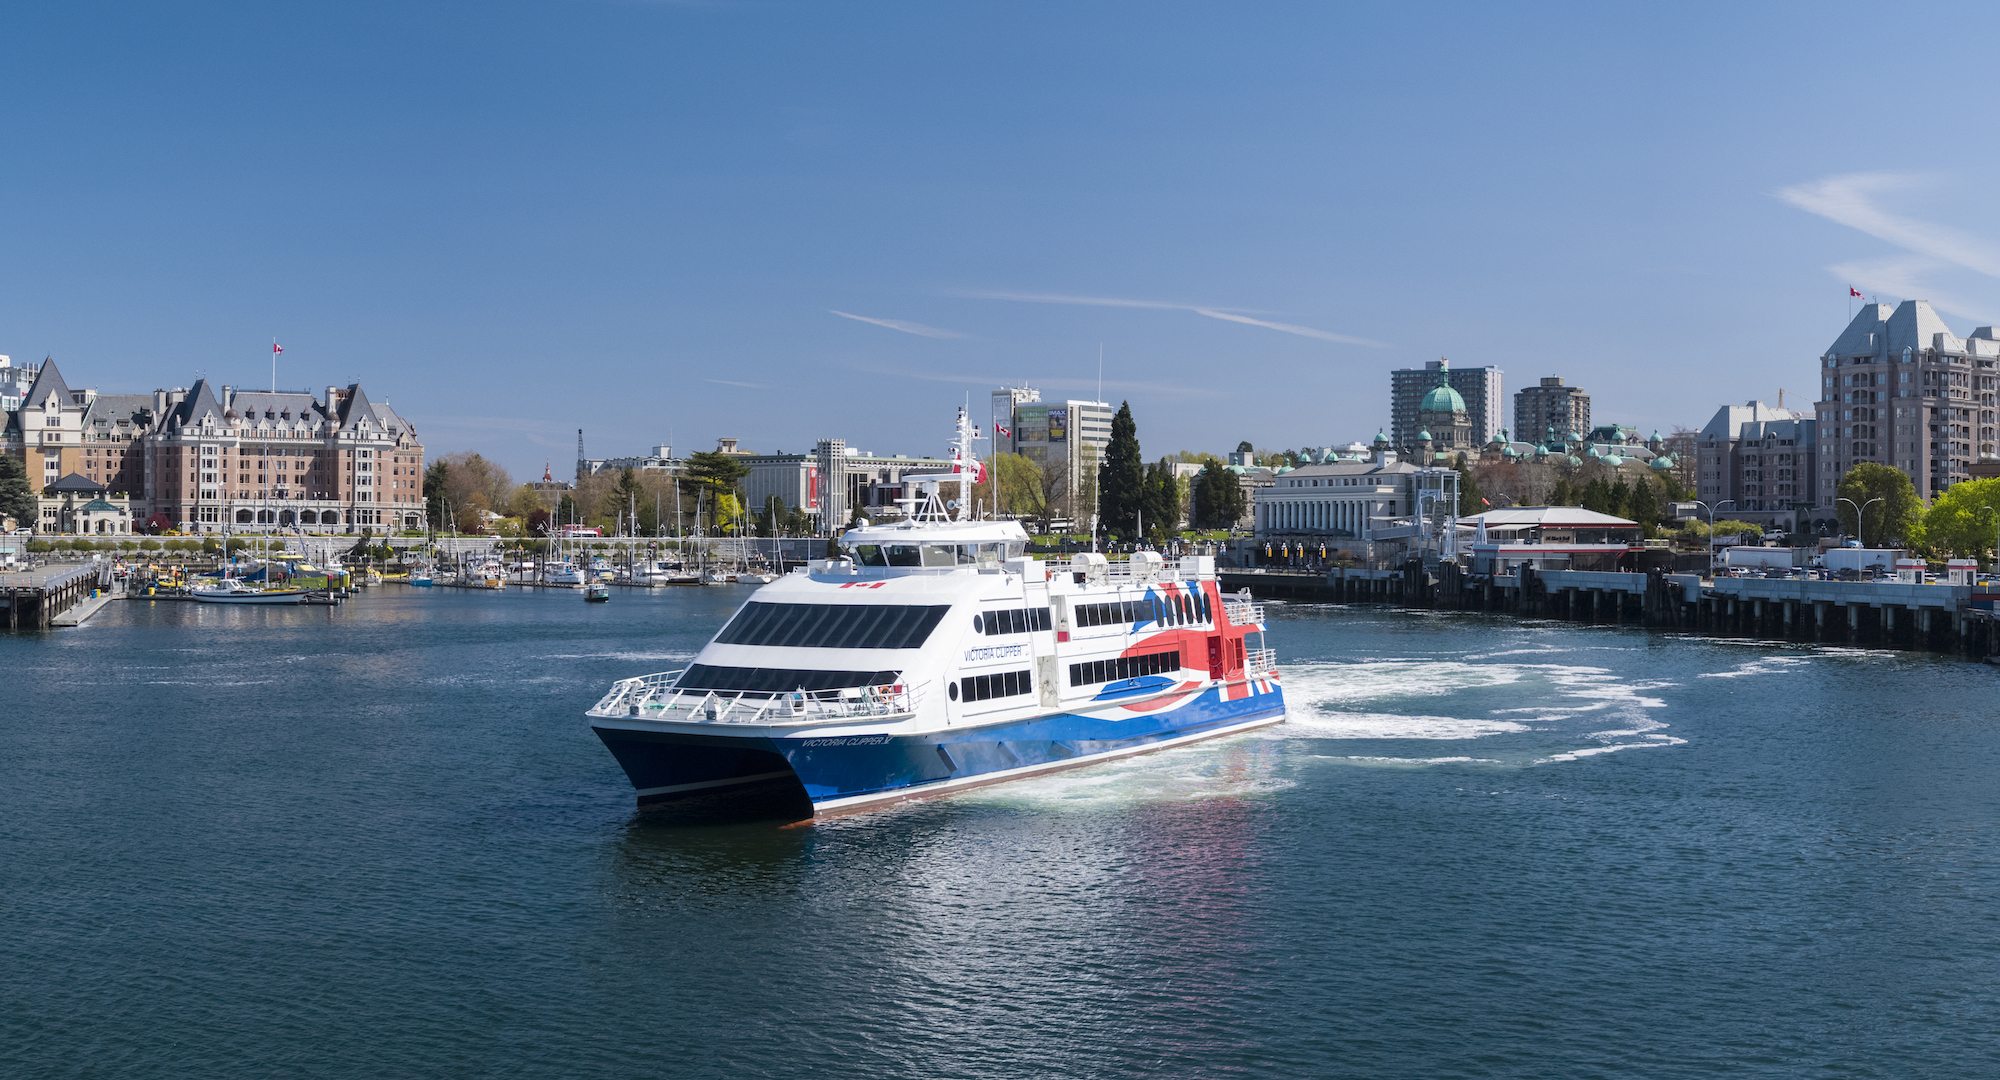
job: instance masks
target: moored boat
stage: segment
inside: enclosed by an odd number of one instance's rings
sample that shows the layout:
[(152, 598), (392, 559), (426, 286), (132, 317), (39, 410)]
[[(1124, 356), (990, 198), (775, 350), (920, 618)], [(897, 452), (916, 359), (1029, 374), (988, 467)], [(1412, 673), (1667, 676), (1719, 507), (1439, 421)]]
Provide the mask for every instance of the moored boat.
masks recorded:
[(219, 582), (198, 584), (188, 589), (187, 595), (198, 602), (240, 604), (300, 604), (306, 595), (306, 589), (258, 589), (235, 579), (223, 579)]

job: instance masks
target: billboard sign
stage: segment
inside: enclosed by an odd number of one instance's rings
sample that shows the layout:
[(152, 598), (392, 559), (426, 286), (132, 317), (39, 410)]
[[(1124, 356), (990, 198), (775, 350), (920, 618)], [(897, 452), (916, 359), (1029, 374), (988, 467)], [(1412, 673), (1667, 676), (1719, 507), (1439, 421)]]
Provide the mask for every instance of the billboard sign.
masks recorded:
[(1065, 441), (1068, 433), (1067, 408), (1050, 408), (1048, 412), (1048, 438), (1050, 442)]

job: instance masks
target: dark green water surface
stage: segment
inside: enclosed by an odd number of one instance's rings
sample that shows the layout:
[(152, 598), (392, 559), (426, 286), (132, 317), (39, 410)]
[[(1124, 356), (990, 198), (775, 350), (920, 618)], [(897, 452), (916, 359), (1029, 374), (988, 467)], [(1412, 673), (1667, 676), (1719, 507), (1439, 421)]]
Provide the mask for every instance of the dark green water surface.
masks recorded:
[(576, 594), (468, 593), (390, 587), (333, 610), (118, 602), (82, 629), (0, 641), (0, 1077), (205, 1077), (1968, 1077), (2000, 1075), (2000, 668), (1913, 655), (1800, 648), (1371, 609), (1274, 605), (1273, 644), (1286, 665), (1292, 720), (1268, 732), (803, 828), (645, 812), (580, 715), (614, 678), (681, 667), (748, 593), (737, 588), (658, 590), (587, 606)]

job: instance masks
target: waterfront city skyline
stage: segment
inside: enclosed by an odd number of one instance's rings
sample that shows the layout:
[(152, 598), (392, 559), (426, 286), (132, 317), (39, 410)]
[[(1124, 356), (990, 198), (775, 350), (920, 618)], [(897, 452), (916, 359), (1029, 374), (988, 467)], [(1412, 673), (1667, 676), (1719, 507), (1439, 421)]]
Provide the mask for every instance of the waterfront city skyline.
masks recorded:
[[(10, 243), (0, 295), (0, 351), (29, 363), (51, 353), (80, 386), (138, 394), (202, 377), (251, 389), (268, 385), (271, 336), (282, 340), (281, 389), (361, 382), (387, 387), (434, 454), (477, 449), (525, 478), (570, 459), (581, 426), (594, 457), (705, 448), (722, 435), (764, 452), (838, 435), (878, 452), (935, 453), (947, 404), (1022, 380), (1064, 397), (1095, 397), (1101, 345), (1106, 399), (1132, 401), (1147, 452), (1316, 445), (1368, 435), (1385, 421), (1389, 371), (1435, 359), (1505, 369), (1510, 388), (1556, 374), (1589, 388), (1600, 423), (1699, 425), (1719, 404), (1808, 392), (1806, 368), (1847, 321), (1846, 286), (1887, 302), (1928, 298), (1957, 334), (2000, 319), (2000, 222), (1977, 195), (1987, 163), (1976, 99), (1938, 80), (1889, 80), (1854, 95), (1827, 85), (1827, 63), (1878, 17), (1860, 6), (1605, 13), (1552, 6), (1503, 12), (1004, 8), (814, 7), (715, 5), (354, 6), (335, 14), (224, 7), (169, 11), (110, 3), (27, 13), (12, 23), (17, 91), (8, 114), (16, 157), (0, 206)], [(1941, 4), (1902, 16), (1948, 40), (1980, 39), (1991, 12)], [(1884, 136), (1919, 155), (1868, 153)]]

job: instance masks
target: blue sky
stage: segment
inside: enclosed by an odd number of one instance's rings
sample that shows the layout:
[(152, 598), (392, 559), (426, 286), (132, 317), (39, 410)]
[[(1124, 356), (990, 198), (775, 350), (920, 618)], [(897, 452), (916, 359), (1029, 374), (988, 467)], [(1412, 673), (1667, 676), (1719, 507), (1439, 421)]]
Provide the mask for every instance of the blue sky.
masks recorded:
[(551, 458), (563, 476), (581, 426), (593, 455), (637, 453), (654, 443), (798, 450), (829, 434), (878, 452), (940, 452), (955, 403), (1009, 379), (1091, 397), (1102, 346), (1106, 397), (1132, 401), (1146, 452), (1315, 445), (1369, 437), (1386, 420), (1388, 369), (1436, 358), (1505, 368), (1509, 391), (1555, 373), (1592, 391), (1596, 418), (1659, 428), (1703, 422), (1719, 404), (1813, 388), (1813, 361), (1845, 324), (1847, 283), (1883, 300), (1929, 297), (1960, 333), (2000, 318), (2000, 214), (1989, 192), (2000, 152), (1983, 48), (1997, 30), (1991, 6), (1705, 5), (744, 4), (566, 0), (546, 3), (20, 5), (3, 17), (7, 93), (0, 97), (0, 354), (56, 357), (73, 383), (123, 392), (210, 378), (263, 386), (273, 335), (287, 347), (279, 382), (304, 388), (358, 380), (415, 420), (433, 453), (477, 448), (525, 477)]

